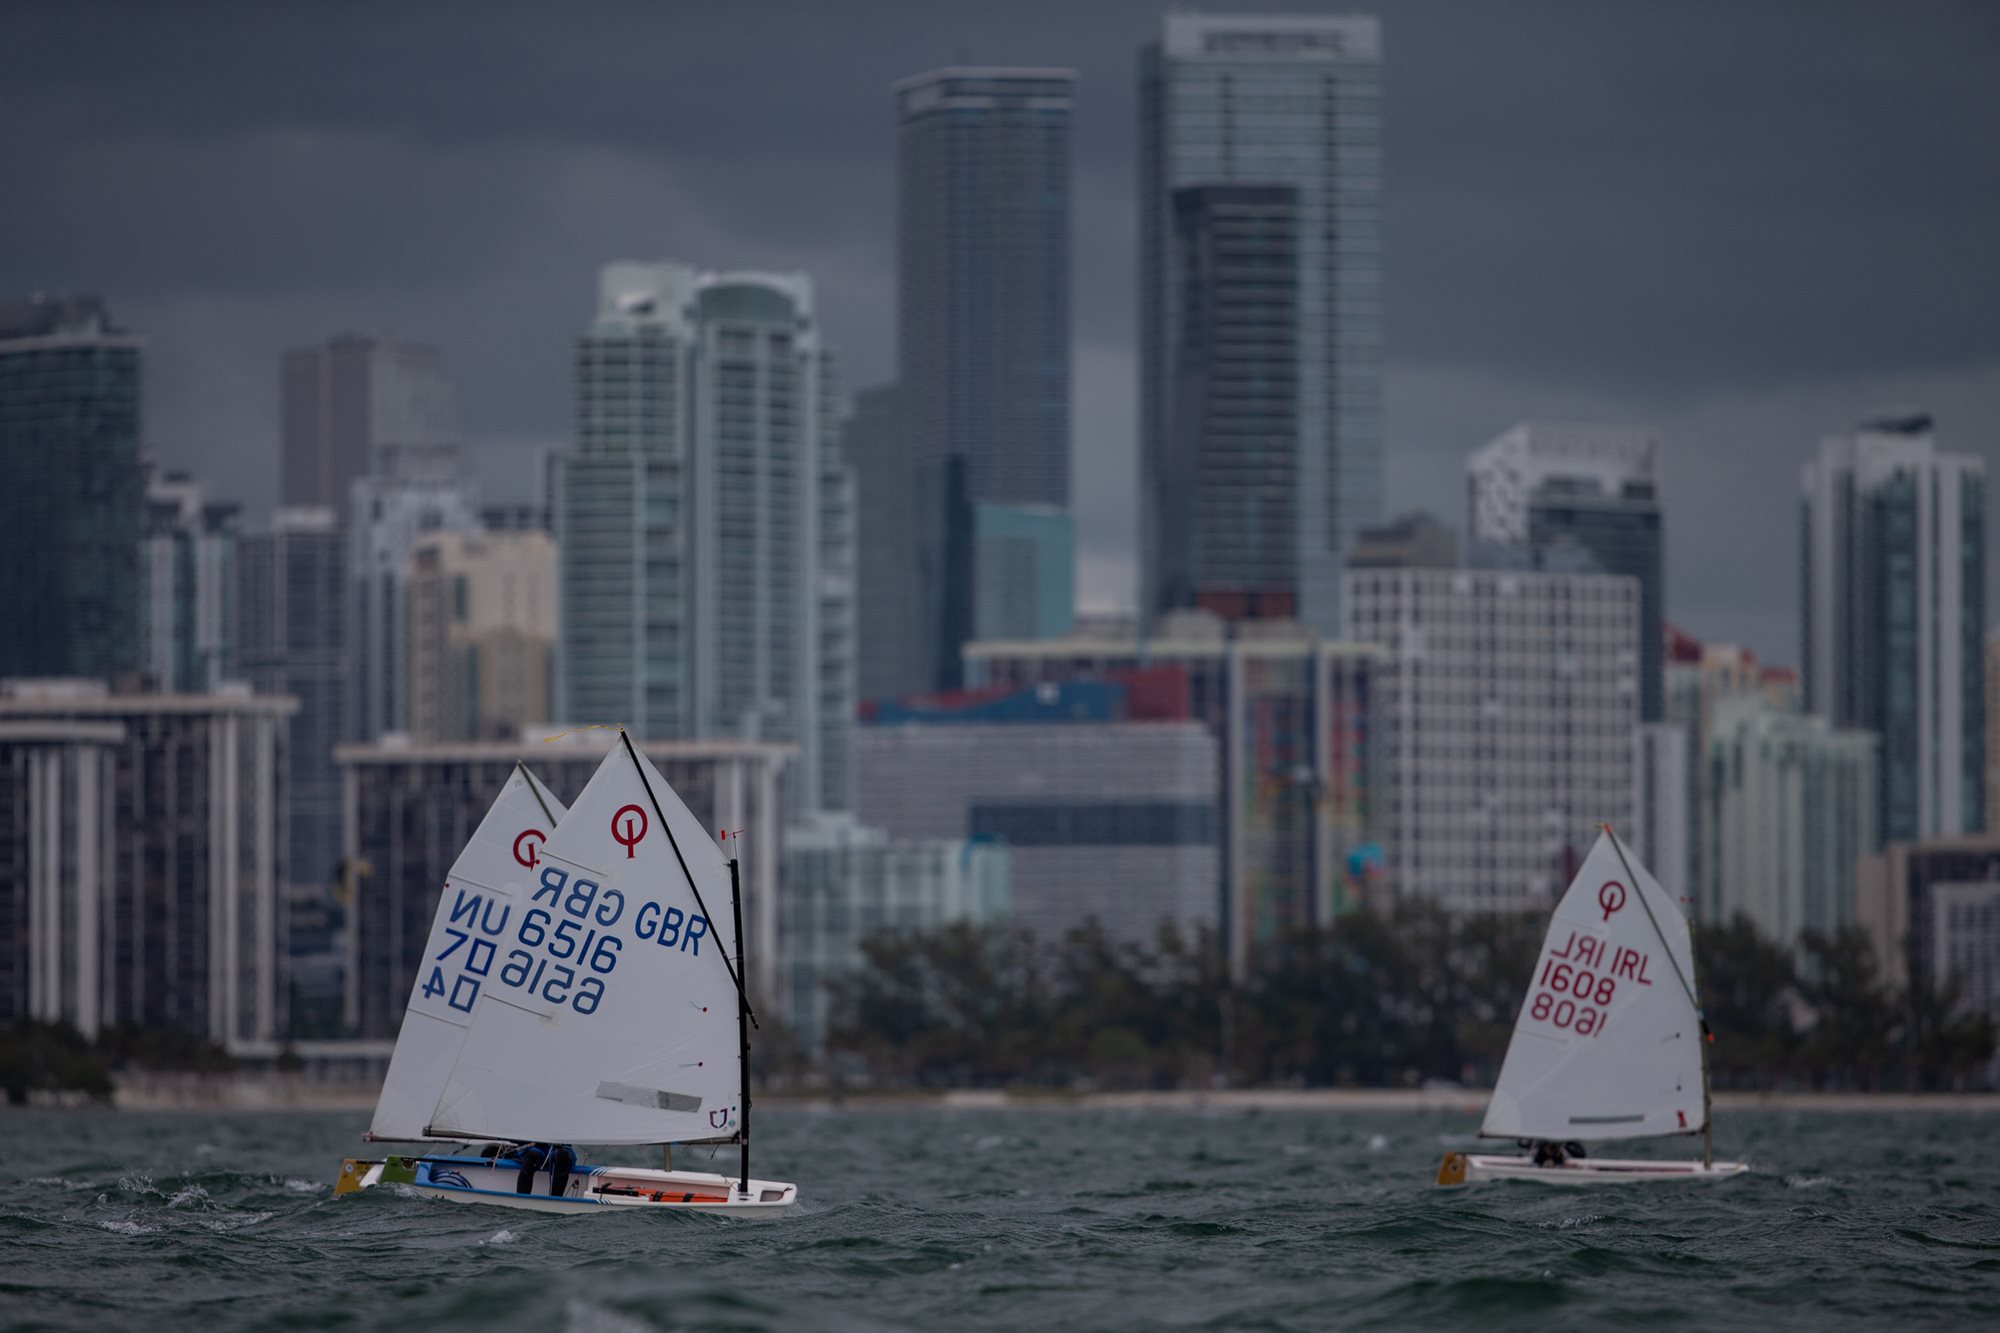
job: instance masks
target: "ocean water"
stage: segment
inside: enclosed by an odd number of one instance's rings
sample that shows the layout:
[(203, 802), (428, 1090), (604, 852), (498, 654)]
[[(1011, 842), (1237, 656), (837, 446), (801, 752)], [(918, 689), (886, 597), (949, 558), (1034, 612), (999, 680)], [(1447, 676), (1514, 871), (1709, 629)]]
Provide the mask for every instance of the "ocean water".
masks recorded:
[(2000, 1323), (2000, 1125), (1973, 1113), (1729, 1113), (1718, 1126), (1717, 1151), (1752, 1162), (1748, 1177), (1705, 1186), (1567, 1191), (1510, 1183), (1443, 1192), (1430, 1184), (1443, 1148), (1462, 1145), (1477, 1121), (1466, 1113), (799, 1109), (760, 1111), (756, 1173), (800, 1182), (802, 1205), (781, 1220), (752, 1223), (688, 1216), (546, 1216), (373, 1192), (335, 1200), (330, 1182), (366, 1120), (351, 1114), (0, 1113), (0, 1326), (10, 1329), (507, 1328), (542, 1330), (753, 1329), (1193, 1329), (1695, 1327), (1993, 1327)]

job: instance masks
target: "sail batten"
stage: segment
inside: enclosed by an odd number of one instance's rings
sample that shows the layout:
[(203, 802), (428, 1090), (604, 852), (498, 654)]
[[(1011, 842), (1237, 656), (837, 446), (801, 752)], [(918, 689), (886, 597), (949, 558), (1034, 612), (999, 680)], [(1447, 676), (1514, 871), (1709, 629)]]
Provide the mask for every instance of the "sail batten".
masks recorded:
[(1705, 1124), (1700, 1020), (1693, 988), (1692, 945), (1686, 915), (1643, 866), (1624, 856), (1607, 830), (1599, 839), (1558, 904), (1534, 970), (1481, 1132), (1484, 1137), (1587, 1141), (1690, 1134)]

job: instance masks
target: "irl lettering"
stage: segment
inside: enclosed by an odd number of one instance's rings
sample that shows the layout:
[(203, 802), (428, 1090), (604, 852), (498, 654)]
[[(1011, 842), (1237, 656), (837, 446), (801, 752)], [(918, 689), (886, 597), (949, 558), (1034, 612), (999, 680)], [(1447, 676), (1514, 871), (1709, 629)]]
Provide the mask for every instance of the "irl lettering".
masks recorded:
[(1621, 946), (1611, 951), (1611, 962), (1606, 968), (1603, 961), (1607, 947), (1604, 941), (1572, 930), (1562, 948), (1550, 950), (1551, 957), (1584, 967), (1601, 968), (1610, 976), (1649, 986), (1653, 984), (1648, 975), (1649, 955), (1639, 950)]

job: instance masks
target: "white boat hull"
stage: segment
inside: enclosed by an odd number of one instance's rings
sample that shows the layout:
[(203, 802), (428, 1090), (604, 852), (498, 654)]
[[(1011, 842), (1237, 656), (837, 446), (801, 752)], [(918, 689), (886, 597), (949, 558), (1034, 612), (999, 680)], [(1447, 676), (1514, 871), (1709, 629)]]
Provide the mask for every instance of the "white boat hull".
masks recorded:
[(740, 1190), (738, 1178), (703, 1172), (579, 1165), (572, 1171), (562, 1196), (550, 1196), (551, 1176), (546, 1169), (535, 1174), (533, 1193), (517, 1194), (518, 1167), (506, 1162), (496, 1164), (479, 1157), (435, 1155), (420, 1157), (392, 1157), (379, 1161), (347, 1159), (334, 1189), (338, 1196), (387, 1185), (431, 1198), (557, 1214), (589, 1214), (621, 1209), (702, 1213), (744, 1217), (775, 1216), (796, 1203), (795, 1184), (751, 1179), (747, 1193)]
[(1493, 1180), (1523, 1180), (1552, 1186), (1574, 1187), (1625, 1184), (1713, 1181), (1741, 1175), (1749, 1169), (1743, 1162), (1658, 1161), (1631, 1159), (1569, 1159), (1559, 1165), (1538, 1166), (1526, 1156), (1490, 1155), (1448, 1152), (1440, 1166), (1438, 1185), (1461, 1185)]

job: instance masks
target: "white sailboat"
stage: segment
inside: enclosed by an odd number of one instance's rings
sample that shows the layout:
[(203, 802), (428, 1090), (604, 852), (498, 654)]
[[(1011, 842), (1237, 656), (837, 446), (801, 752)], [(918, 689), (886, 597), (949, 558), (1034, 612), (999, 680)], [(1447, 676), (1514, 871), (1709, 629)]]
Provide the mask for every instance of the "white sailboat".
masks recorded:
[[(336, 1194), (390, 1184), (432, 1197), (564, 1213), (638, 1207), (746, 1215), (780, 1211), (796, 1201), (796, 1186), (749, 1176), (748, 1000), (743, 985), (737, 868), (623, 732), (569, 812), (518, 769), (452, 870), (368, 1138), (486, 1144), (485, 1150), (344, 1162)], [(516, 1145), (738, 1143), (743, 1169), (735, 1179), (715, 1173), (525, 1160)], [(521, 820), (538, 812), (554, 828), (524, 858)]]
[[(1742, 1174), (1744, 1163), (1713, 1161), (1705, 1028), (1699, 1003), (1690, 929), (1680, 908), (1644, 867), (1630, 858), (1607, 824), (1556, 908), (1480, 1131), (1481, 1137), (1543, 1143), (1538, 1157), (1446, 1152), (1437, 1177), (1440, 1186), (1509, 1178), (1572, 1186), (1639, 1182), (1716, 1180)], [(1602, 1141), (1703, 1134), (1699, 1161), (1658, 1161), (1585, 1157), (1582, 1146)]]

